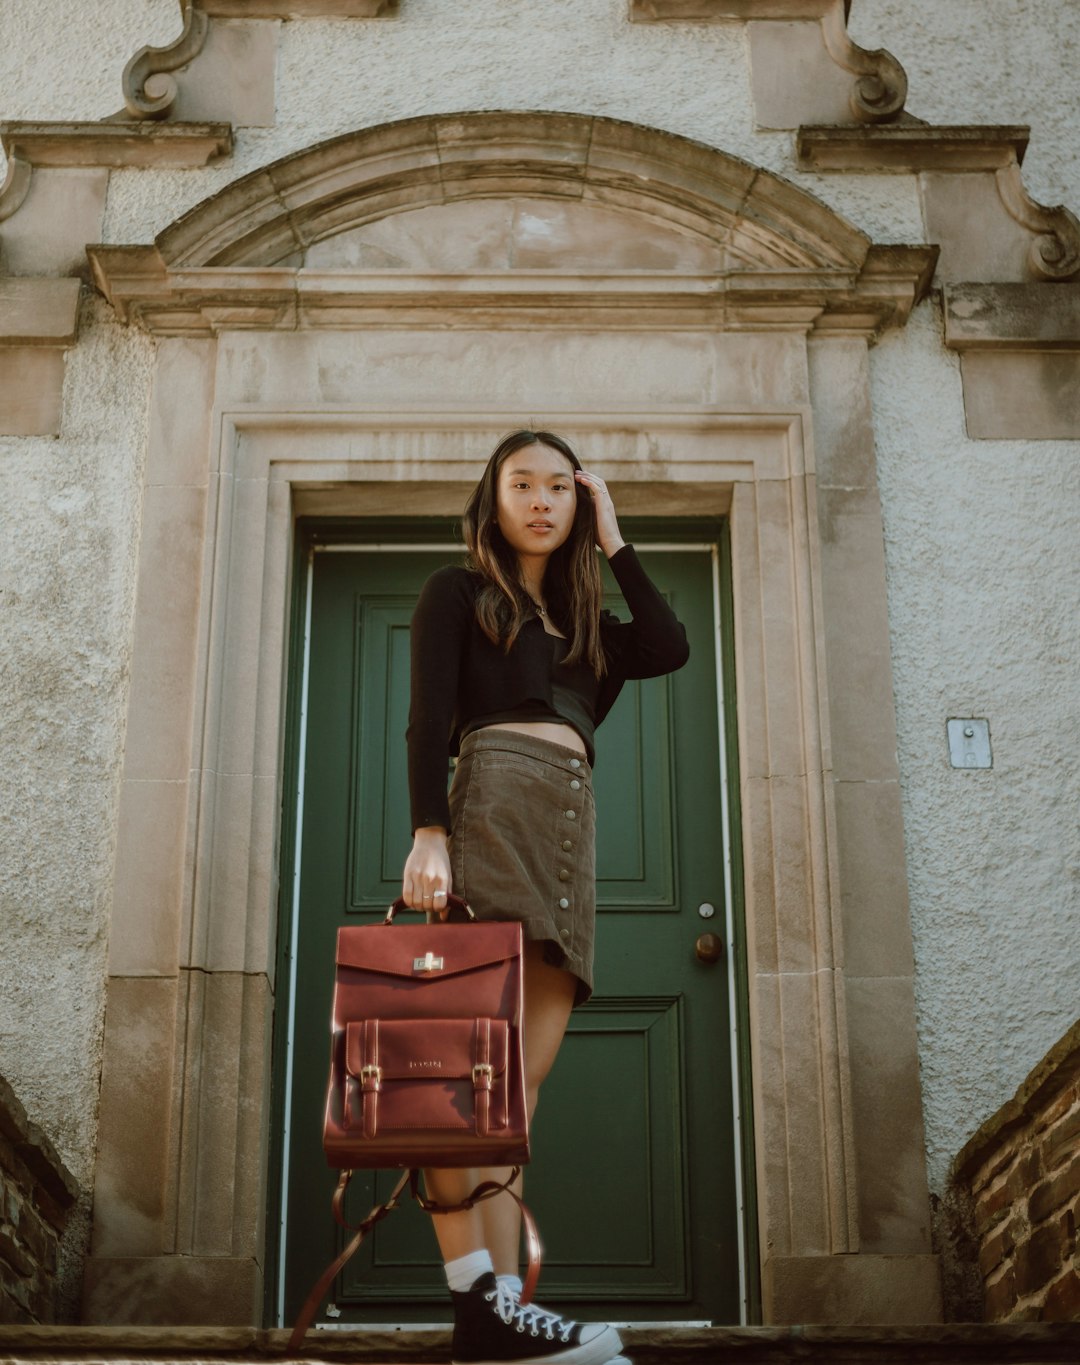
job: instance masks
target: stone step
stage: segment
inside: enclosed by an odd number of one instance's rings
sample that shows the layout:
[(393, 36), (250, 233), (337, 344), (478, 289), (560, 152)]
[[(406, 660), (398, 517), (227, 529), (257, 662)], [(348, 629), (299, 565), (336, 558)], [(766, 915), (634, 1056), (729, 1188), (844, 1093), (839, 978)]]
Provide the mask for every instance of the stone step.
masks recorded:
[[(704, 1329), (638, 1328), (623, 1330), (626, 1351), (636, 1365), (1052, 1365), (1076, 1365), (1080, 1360), (1080, 1323), (1026, 1323), (997, 1325), (965, 1324), (892, 1327), (721, 1327)], [(257, 1365), (285, 1359), (288, 1331), (239, 1328), (92, 1327), (0, 1326), (0, 1362), (4, 1365), (196, 1365)], [(441, 1330), (311, 1331), (301, 1357), (308, 1362), (349, 1362), (353, 1365), (442, 1365), (450, 1360), (449, 1332)]]

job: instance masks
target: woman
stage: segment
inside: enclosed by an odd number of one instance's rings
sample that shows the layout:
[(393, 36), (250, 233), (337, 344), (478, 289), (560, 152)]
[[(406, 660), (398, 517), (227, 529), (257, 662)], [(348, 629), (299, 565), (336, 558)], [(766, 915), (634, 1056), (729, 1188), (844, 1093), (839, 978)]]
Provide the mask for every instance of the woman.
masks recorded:
[[(591, 995), (595, 899), (594, 812), (591, 784), (594, 733), (627, 679), (657, 676), (682, 667), (689, 654), (684, 630), (621, 536), (612, 499), (602, 479), (583, 469), (568, 443), (551, 433), (522, 430), (500, 442), (466, 508), (463, 527), (469, 568), (447, 566), (429, 577), (412, 621), (412, 694), (408, 733), (409, 770), (414, 842), (403, 872), (403, 899), (412, 908), (443, 916), (451, 890), (467, 899), (477, 916), (521, 920), (526, 943), (524, 1045), (529, 1114), (559, 1049), (572, 1007)], [(434, 1220), (455, 1310), (453, 1358), (459, 1365), (513, 1361), (614, 1365), (621, 1343), (611, 1327), (576, 1324), (520, 1300), (518, 1204), (497, 1198)], [(506, 1180), (508, 1170), (427, 1170), (428, 1195), (440, 1203), (458, 1204), (483, 1180)], [(596, 543), (608, 560), (634, 619), (626, 624), (603, 609)], [(458, 756), (449, 797), (446, 790), (447, 756)]]

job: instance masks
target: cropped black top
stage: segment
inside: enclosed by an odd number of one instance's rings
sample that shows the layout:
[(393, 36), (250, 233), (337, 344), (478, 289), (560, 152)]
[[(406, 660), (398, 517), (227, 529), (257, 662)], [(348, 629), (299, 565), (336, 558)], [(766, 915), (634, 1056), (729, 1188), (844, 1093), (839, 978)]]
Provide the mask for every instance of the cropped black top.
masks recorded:
[(569, 640), (547, 631), (551, 654), (551, 702), (536, 698), (530, 698), (512, 707), (472, 717), (461, 726), (459, 742), (475, 730), (497, 723), (516, 721), (551, 721), (570, 724), (583, 739), (588, 755), (592, 756), (595, 725), (595, 706), (599, 683), (590, 669), (584, 676), (580, 670), (572, 670), (568, 681), (568, 670), (559, 666), (569, 650)]
[[(624, 545), (608, 562), (634, 619), (624, 623), (608, 610), (601, 613), (600, 631), (607, 671), (598, 681), (586, 662), (567, 668), (557, 661), (566, 653), (559, 639), (547, 632), (538, 616), (526, 622), (509, 652), (489, 640), (476, 621), (475, 602), (482, 578), (459, 566), (447, 566), (430, 576), (420, 594), (411, 625), (411, 702), (407, 734), (409, 782), (413, 829), (440, 825), (450, 832), (446, 760), (457, 755), (462, 737), (479, 719), (485, 723), (512, 710), (524, 718), (565, 718), (582, 734), (590, 764), (594, 758), (592, 730), (605, 718), (627, 679), (660, 676), (680, 668), (690, 656), (684, 628), (647, 575), (631, 545)], [(530, 703), (540, 703), (534, 716)]]

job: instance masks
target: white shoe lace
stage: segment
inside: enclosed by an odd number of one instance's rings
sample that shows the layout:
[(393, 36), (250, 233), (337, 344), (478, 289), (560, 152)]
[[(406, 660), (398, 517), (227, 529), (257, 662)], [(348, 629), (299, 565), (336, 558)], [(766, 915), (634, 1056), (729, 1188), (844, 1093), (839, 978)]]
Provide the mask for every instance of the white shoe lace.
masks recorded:
[(534, 1337), (544, 1336), (551, 1341), (558, 1339), (567, 1344), (576, 1323), (572, 1321), (567, 1321), (560, 1316), (531, 1304), (526, 1307), (520, 1304), (512, 1288), (502, 1283), (497, 1283), (496, 1288), (484, 1294), (486, 1301), (495, 1302), (496, 1310), (503, 1321), (508, 1325), (515, 1323), (515, 1330), (521, 1333), (528, 1331)]

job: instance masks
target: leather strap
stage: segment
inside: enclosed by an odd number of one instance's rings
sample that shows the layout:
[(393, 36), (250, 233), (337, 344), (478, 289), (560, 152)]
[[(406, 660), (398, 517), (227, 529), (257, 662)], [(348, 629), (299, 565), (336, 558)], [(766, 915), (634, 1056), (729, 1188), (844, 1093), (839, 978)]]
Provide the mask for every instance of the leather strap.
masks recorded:
[(490, 1018), (476, 1018), (476, 1038), (472, 1079), (474, 1091), (475, 1130), (478, 1137), (487, 1138), (490, 1132), (490, 1110), (493, 1075), (491, 1063), (491, 1033)]
[(410, 1172), (411, 1195), (425, 1212), (437, 1215), (463, 1211), (473, 1208), (476, 1203), (505, 1191), (520, 1207), (526, 1237), (527, 1259), (527, 1269), (520, 1301), (524, 1307), (531, 1302), (540, 1274), (543, 1250), (535, 1220), (526, 1204), (510, 1187), (520, 1174), (522, 1168), (514, 1167), (505, 1182), (486, 1181), (476, 1186), (465, 1200), (456, 1205), (440, 1205), (423, 1197), (419, 1191), (419, 1173), (416, 1169)]
[(406, 1170), (387, 1200), (373, 1208), (358, 1225), (350, 1225), (344, 1217), (344, 1199), (353, 1171), (342, 1170), (332, 1201), (334, 1219), (343, 1227), (356, 1233), (340, 1254), (326, 1269), (309, 1294), (296, 1320), (286, 1348), (286, 1355), (296, 1355), (323, 1299), (329, 1291), (336, 1276), (355, 1253), (372, 1227), (395, 1209), (402, 1193), (408, 1184), (412, 1196), (425, 1212), (437, 1215), (469, 1210), (483, 1200), (506, 1191), (521, 1209), (526, 1235), (528, 1266), (520, 1302), (525, 1307), (531, 1302), (541, 1270), (542, 1248), (536, 1223), (529, 1209), (510, 1186), (521, 1173), (521, 1167), (514, 1167), (505, 1182), (486, 1181), (478, 1184), (460, 1204), (443, 1205), (425, 1198), (419, 1191), (419, 1169)]
[[(405, 1171), (387, 1201), (374, 1207), (356, 1229), (356, 1233), (341, 1253), (326, 1269), (309, 1294), (296, 1321), (286, 1349), (288, 1356), (297, 1353), (319, 1306), (340, 1271), (357, 1250), (372, 1227), (396, 1208), (400, 1197), (414, 1172)], [(343, 1218), (343, 1203), (345, 1192), (353, 1172), (346, 1170), (341, 1173), (332, 1204), (335, 1218), (343, 1226), (348, 1227)]]
[(361, 1054), (362, 1060), (361, 1079), (363, 1124), (362, 1129), (364, 1138), (370, 1140), (375, 1138), (377, 1130), (377, 1099), (381, 1086), (381, 1071), (379, 1053), (379, 1020), (369, 1020), (364, 1021)]

